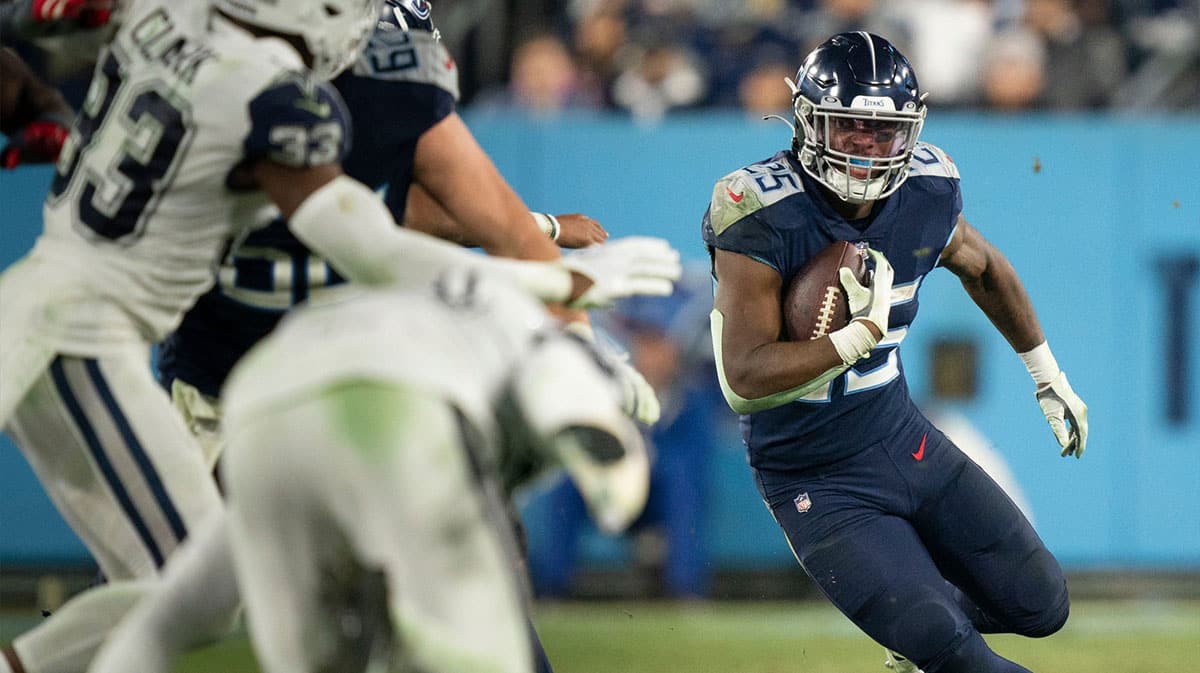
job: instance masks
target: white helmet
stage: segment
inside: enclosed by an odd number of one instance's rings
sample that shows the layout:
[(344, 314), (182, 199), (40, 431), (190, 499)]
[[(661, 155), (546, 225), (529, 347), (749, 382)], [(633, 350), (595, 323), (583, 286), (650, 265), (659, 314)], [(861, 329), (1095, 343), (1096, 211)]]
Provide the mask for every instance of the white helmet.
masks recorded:
[(621, 406), (621, 390), (602, 358), (581, 340), (563, 336), (552, 336), (538, 343), (515, 367), (508, 391), (531, 438), (554, 461), (561, 465), (579, 491), (593, 520), (603, 532), (614, 534), (622, 532), (641, 514), (648, 496), (650, 468), (649, 456), (640, 431)]
[(379, 19), (384, 5), (382, 0), (234, 0), (211, 0), (213, 6), (228, 16), (244, 23), (282, 34), (295, 35), (302, 39), (312, 58), (310, 69), (320, 79), (330, 79), (352, 64), (358, 56)]

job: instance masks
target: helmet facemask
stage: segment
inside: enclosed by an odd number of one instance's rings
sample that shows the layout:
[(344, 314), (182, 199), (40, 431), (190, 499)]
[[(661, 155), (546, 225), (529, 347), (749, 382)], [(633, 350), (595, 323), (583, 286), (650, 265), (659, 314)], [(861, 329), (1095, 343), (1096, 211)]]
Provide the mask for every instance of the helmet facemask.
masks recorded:
[(891, 98), (884, 96), (856, 96), (848, 106), (837, 98), (825, 96), (818, 102), (810, 100), (797, 92), (794, 97), (795, 132), (794, 149), (804, 170), (844, 201), (854, 204), (868, 203), (888, 196), (897, 190), (908, 177), (910, 161), (922, 128), (927, 108), (907, 101), (899, 111)]
[(215, 8), (228, 17), (247, 25), (286, 36), (294, 36), (300, 40), (310, 59), (309, 69), (318, 79), (331, 79), (355, 62), (380, 18), (384, 0), (308, 0), (284, 2), (269, 0), (210, 0)]
[[(354, 2), (346, 3), (340, 8), (344, 16), (328, 17), (330, 24), (336, 24), (336, 28), (323, 32), (310, 31), (304, 34), (305, 41), (313, 57), (311, 69), (315, 76), (321, 79), (331, 79), (353, 64), (358, 58), (379, 20), (383, 7), (379, 0), (368, 0), (364, 2)], [(331, 7), (327, 4), (326, 11)]]

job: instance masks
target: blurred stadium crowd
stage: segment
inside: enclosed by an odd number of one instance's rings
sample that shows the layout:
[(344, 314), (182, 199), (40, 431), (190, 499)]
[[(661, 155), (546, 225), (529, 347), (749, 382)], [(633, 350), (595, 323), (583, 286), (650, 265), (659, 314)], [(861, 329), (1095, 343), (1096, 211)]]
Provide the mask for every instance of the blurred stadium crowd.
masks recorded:
[(804, 54), (831, 33), (863, 29), (885, 35), (911, 57), (934, 109), (1200, 112), (1200, 1), (1191, 0), (441, 0), (435, 4), (440, 28), (461, 62), (464, 103), (470, 108), (525, 111), (545, 115), (592, 110), (621, 111), (648, 122), (679, 111), (720, 108), (767, 114), (788, 110), (790, 95), (781, 79), (793, 75)]
[[(436, 0), (433, 8), (446, 44), (458, 60), (463, 109), (475, 114), (512, 112), (545, 116), (567, 113), (616, 112), (647, 123), (684, 111), (726, 109), (755, 115), (787, 113), (791, 96), (782, 79), (793, 76), (803, 56), (828, 35), (845, 30), (866, 30), (886, 36), (910, 57), (935, 110), (1044, 111), (1200, 113), (1200, 0)], [(58, 50), (61, 39), (50, 35), (32, 44), (3, 40), (77, 105), (90, 78), (92, 49)]]

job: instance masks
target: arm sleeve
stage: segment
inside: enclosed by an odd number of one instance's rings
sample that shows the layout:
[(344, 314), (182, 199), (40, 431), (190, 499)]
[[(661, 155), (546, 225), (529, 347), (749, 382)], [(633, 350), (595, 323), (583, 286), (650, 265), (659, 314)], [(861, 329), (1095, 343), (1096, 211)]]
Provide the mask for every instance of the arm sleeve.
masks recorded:
[(709, 230), (706, 224), (706, 242), (710, 247), (744, 255), (769, 266), (782, 274), (789, 264), (783, 257), (789, 246), (779, 231), (756, 213), (746, 216), (729, 226), (718, 234), (708, 235)]
[(737, 394), (728, 383), (724, 371), (722, 337), (724, 316), (715, 307), (710, 314), (710, 325), (715, 363), (721, 390), (729, 407), (738, 414), (749, 414), (774, 408), (794, 401), (814, 391), (844, 373), (849, 367), (845, 365), (838, 365), (826, 371), (817, 377), (794, 388), (758, 398), (745, 398)]
[(571, 275), (561, 263), (496, 259), (473, 253), (427, 235), (397, 227), (381, 200), (364, 185), (344, 175), (336, 178), (311, 194), (292, 215), (289, 225), (294, 234), (313, 251), (327, 260), (348, 280), (369, 284), (432, 282), (445, 267), (466, 265), (487, 272), (500, 274), (545, 301), (564, 301), (571, 292)]
[(785, 240), (782, 232), (772, 221), (767, 206), (774, 202), (766, 199), (758, 192), (750, 175), (743, 169), (727, 175), (714, 185), (709, 206), (703, 215), (701, 230), (702, 238), (709, 252), (719, 249), (744, 255), (769, 266), (782, 274), (789, 264), (784, 257), (791, 249), (790, 242)]

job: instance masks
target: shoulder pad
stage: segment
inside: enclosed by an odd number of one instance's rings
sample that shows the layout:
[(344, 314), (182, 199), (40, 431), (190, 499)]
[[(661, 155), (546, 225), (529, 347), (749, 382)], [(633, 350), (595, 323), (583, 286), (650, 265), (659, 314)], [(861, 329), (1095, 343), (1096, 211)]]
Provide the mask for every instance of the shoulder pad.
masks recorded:
[(388, 29), (382, 23), (374, 31), (366, 47), (350, 71), (357, 76), (392, 81), (434, 85), (450, 93), (457, 102), (459, 95), (457, 63), (435, 33), (417, 30), (403, 31)]
[(804, 191), (802, 181), (787, 162), (773, 160), (754, 164), (737, 170), (720, 179), (714, 187), (709, 210), (709, 218), (714, 235), (718, 236), (727, 228), (747, 216), (782, 200), (787, 197)]
[(919, 142), (913, 153), (912, 159), (910, 163), (910, 177), (923, 176), (941, 177), (959, 179), (959, 173), (956, 165), (944, 151), (931, 144)]
[(266, 157), (280, 164), (299, 167), (339, 163), (349, 150), (351, 138), (350, 116), (341, 97), (331, 85), (299, 72), (286, 72), (265, 87), (249, 104), (250, 130), (243, 144), (246, 158)]

